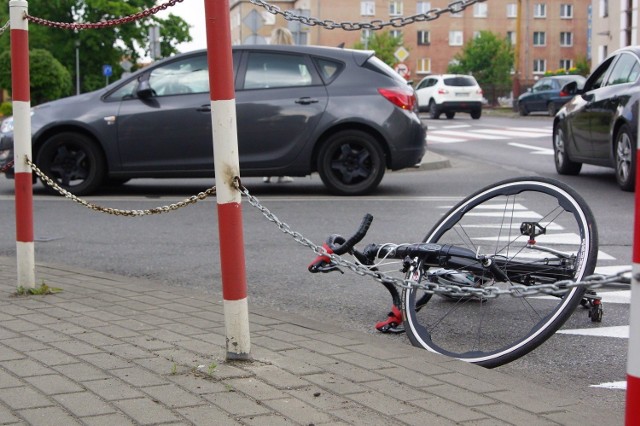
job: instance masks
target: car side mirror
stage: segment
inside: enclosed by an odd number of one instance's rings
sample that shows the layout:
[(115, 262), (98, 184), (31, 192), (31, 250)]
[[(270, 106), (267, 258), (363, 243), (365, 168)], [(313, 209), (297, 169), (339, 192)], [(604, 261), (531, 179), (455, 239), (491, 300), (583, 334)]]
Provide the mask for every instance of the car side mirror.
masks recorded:
[(139, 84), (136, 92), (138, 97), (142, 99), (147, 99), (152, 97), (155, 93), (155, 92), (151, 87), (148, 80), (144, 80), (139, 83)]
[(562, 87), (560, 94), (562, 96), (572, 96), (577, 95), (579, 91), (577, 82), (572, 82), (568, 83)]

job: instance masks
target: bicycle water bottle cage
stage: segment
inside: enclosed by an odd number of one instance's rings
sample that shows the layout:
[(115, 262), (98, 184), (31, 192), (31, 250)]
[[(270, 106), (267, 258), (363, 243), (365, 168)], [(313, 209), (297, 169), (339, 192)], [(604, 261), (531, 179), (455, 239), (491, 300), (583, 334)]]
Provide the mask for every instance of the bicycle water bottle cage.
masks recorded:
[(521, 235), (528, 236), (529, 238), (529, 244), (536, 244), (535, 238), (540, 235), (546, 234), (546, 228), (543, 228), (539, 223), (535, 222), (523, 222), (520, 227)]

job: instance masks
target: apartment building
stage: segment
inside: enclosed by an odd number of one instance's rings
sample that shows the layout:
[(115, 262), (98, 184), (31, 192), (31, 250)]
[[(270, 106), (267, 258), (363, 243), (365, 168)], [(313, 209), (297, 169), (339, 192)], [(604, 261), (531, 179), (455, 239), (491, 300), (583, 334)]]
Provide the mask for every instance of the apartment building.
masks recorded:
[(616, 49), (627, 46), (640, 44), (640, 38), (638, 34), (638, 0), (594, 0), (592, 6), (592, 11), (591, 44), (590, 49), (592, 60), (592, 69)]
[[(461, 51), (466, 43), (482, 31), (491, 31), (509, 39), (517, 49), (518, 60), (514, 74), (517, 78), (519, 86), (529, 86), (547, 71), (554, 71), (560, 68), (568, 69), (574, 66), (577, 60), (590, 57), (589, 26), (592, 21), (591, 10), (591, 0), (488, 0), (476, 4), (459, 13), (443, 15), (437, 19), (425, 22), (416, 22), (400, 27), (386, 27), (395, 35), (402, 37), (403, 45), (409, 53), (404, 62), (410, 70), (410, 78), (416, 81), (429, 74), (444, 73), (456, 54)], [(400, 17), (409, 17), (435, 9), (448, 8), (450, 0), (283, 0), (279, 1), (273, 0), (268, 3), (292, 14), (336, 22), (368, 22), (376, 20), (386, 21)], [(292, 31), (297, 43), (352, 47), (359, 40), (366, 40), (370, 34), (368, 30), (346, 31), (340, 29), (328, 30), (319, 26), (310, 27), (286, 20), (280, 15), (274, 16), (261, 7), (254, 5), (247, 0), (230, 1), (233, 44), (268, 43), (271, 30), (277, 26), (286, 26)], [(637, 2), (639, 0), (616, 0)]]

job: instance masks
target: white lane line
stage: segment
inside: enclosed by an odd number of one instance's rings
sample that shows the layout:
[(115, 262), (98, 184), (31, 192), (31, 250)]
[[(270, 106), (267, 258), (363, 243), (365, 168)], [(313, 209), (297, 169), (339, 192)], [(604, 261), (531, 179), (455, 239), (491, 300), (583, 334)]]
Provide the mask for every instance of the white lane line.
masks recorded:
[(484, 129), (474, 130), (474, 133), (490, 134), (510, 137), (521, 138), (537, 138), (546, 137), (547, 135), (542, 134), (516, 130), (498, 130)]
[(542, 147), (523, 144), (512, 142), (508, 144), (515, 147), (527, 149), (533, 151), (530, 153), (537, 155), (553, 155), (554, 151), (550, 148), (546, 148)]
[(628, 324), (623, 326), (618, 326), (604, 327), (581, 329), (572, 329), (560, 330), (556, 332), (560, 334), (577, 335), (589, 336), (602, 337), (608, 337), (628, 339), (629, 337), (629, 328)]
[(611, 382), (603, 383), (596, 385), (590, 385), (590, 387), (599, 388), (611, 389), (618, 390), (626, 390), (627, 386), (627, 382), (625, 381), (617, 381), (615, 382)]

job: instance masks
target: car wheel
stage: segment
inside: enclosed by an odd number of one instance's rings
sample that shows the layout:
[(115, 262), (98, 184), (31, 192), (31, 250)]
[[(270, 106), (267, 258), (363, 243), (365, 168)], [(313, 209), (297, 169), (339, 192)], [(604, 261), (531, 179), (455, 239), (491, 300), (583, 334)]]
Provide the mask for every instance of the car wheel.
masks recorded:
[[(89, 138), (81, 134), (70, 132), (65, 132), (54, 135), (45, 141), (38, 153), (36, 163), (41, 170), (59, 186), (76, 195), (86, 195), (96, 190), (103, 182), (105, 175), (105, 162), (103, 154), (94, 142)], [(45, 187), (48, 192), (57, 194), (57, 191), (45, 183)]]
[(566, 137), (563, 130), (558, 126), (554, 127), (553, 142), (553, 146), (555, 165), (557, 173), (563, 175), (577, 175), (580, 171), (583, 163), (574, 162), (570, 160), (566, 151)]
[(433, 99), (429, 101), (429, 108), (430, 118), (434, 119), (438, 119), (440, 115), (441, 114), (437, 105)]
[(323, 144), (319, 152), (317, 166), (319, 174), (323, 182), (332, 193), (339, 195), (360, 195), (372, 192), (379, 184), (385, 172), (384, 154), (377, 140), (367, 133), (357, 130), (343, 130), (329, 137)]
[(549, 102), (548, 107), (548, 112), (551, 117), (554, 117), (556, 114), (558, 110), (558, 109), (554, 102)]
[(526, 116), (530, 113), (529, 112), (524, 104), (519, 104), (518, 107), (519, 112), (520, 116)]
[(482, 109), (480, 108), (476, 110), (473, 110), (470, 114), (472, 119), (478, 119), (481, 117), (482, 113)]
[(635, 143), (628, 126), (625, 124), (618, 130), (615, 141), (615, 164), (616, 178), (621, 189), (625, 191), (633, 191), (635, 187), (635, 177), (636, 171), (635, 167), (636, 155)]
[(455, 116), (455, 112), (446, 112), (445, 115), (447, 119), (453, 119)]

